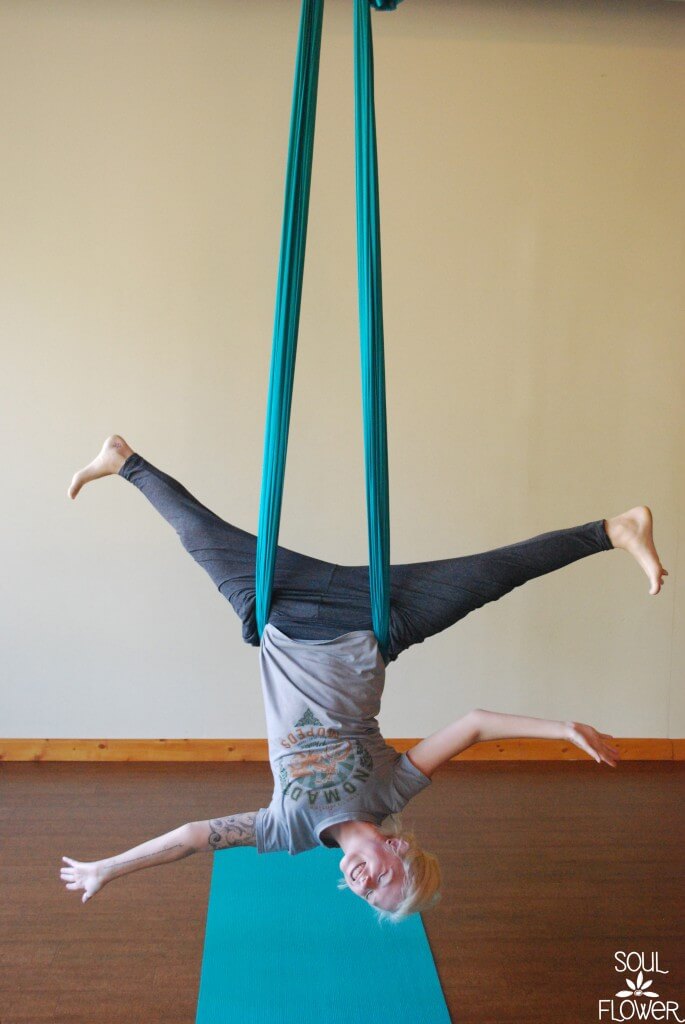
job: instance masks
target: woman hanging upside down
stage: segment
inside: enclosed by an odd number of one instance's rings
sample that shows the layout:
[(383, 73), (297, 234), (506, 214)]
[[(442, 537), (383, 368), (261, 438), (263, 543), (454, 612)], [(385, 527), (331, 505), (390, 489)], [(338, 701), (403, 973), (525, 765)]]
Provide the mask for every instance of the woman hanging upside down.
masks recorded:
[(592, 554), (618, 547), (630, 552), (647, 575), (650, 595), (658, 594), (666, 575), (653, 544), (651, 511), (640, 505), (621, 515), (547, 533), (486, 552), (436, 561), (392, 566), (389, 650), (381, 657), (371, 622), (368, 567), (335, 565), (279, 547), (269, 621), (260, 642), (255, 621), (255, 536), (220, 519), (176, 481), (134, 452), (119, 435), (110, 436), (95, 460), (75, 475), (68, 493), (74, 499), (86, 482), (116, 473), (136, 486), (175, 530), (187, 551), (204, 568), (241, 619), (244, 641), (258, 647), (275, 792), (268, 807), (185, 825), (113, 858), (83, 864), (66, 856), (60, 872), (68, 890), (84, 890), (84, 903), (110, 880), (140, 868), (177, 860), (196, 852), (251, 845), (261, 853), (287, 851), (294, 855), (320, 845), (342, 848), (340, 887), (348, 887), (383, 916), (395, 921), (431, 906), (439, 897), (440, 873), (437, 858), (419, 847), (413, 834), (403, 832), (397, 814), (429, 783), (436, 769), (472, 744), (489, 739), (525, 736), (568, 740), (601, 762), (615, 766), (619, 756), (610, 736), (582, 723), (541, 720), (474, 709), (400, 755), (382, 738), (377, 721), (387, 665), (407, 649), (526, 582)]

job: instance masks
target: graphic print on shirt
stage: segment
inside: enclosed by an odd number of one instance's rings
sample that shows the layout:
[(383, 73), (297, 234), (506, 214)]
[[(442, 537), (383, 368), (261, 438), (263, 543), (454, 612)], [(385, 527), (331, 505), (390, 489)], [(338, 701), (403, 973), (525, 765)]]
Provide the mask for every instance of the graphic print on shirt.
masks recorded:
[(306, 799), (311, 807), (320, 804), (332, 805), (342, 801), (354, 794), (368, 781), (373, 767), (373, 758), (357, 738), (342, 738), (338, 730), (323, 726), (309, 708), (294, 724), (292, 731), (280, 741), (283, 748), (293, 752), (280, 757), (279, 777), (283, 793), (295, 801)]

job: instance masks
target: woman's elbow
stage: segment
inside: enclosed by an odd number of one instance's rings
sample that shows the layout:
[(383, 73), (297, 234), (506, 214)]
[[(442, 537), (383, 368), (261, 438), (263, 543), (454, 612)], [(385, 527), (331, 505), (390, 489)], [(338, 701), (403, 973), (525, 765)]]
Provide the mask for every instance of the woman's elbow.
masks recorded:
[(186, 842), (191, 853), (200, 852), (207, 852), (213, 849), (209, 841), (210, 834), (210, 830), (206, 821), (191, 821), (182, 826)]
[(483, 731), (484, 719), (487, 713), (484, 709), (476, 708), (467, 713), (471, 722), (473, 733), (473, 738), (472, 743), (477, 743), (482, 741), (483, 735)]

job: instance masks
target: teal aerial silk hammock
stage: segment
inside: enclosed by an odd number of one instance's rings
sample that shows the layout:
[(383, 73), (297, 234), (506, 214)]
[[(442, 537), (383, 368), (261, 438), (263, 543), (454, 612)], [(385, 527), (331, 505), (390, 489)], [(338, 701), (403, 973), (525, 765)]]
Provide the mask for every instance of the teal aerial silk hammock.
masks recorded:
[[(280, 523), (299, 324), (311, 178), (323, 12), (323, 0), (302, 0), (297, 57), (293, 94), (268, 396), (256, 556), (256, 617), (260, 638), (269, 616)], [(355, 100), (355, 135), (359, 311), (370, 591), (373, 628), (382, 653), (388, 647), (390, 608), (389, 579), (390, 551), (389, 496), (377, 152), (375, 118), (371, 8), (393, 10), (401, 0), (354, 0)]]

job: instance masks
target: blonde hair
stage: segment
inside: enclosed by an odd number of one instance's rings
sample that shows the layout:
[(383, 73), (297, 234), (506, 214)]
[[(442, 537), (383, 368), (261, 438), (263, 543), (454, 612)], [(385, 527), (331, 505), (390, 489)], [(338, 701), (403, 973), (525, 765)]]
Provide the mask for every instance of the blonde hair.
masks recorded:
[[(403, 832), (401, 819), (398, 814), (391, 814), (377, 827), (384, 836), (402, 838), (408, 845), (406, 851), (398, 855), (403, 863), (405, 874), (405, 879), (399, 904), (394, 911), (388, 911), (377, 907), (373, 908), (380, 923), (384, 921), (398, 923), (412, 914), (423, 912), (436, 904), (440, 899), (441, 873), (438, 858), (420, 847), (413, 832)], [(338, 889), (350, 888), (344, 878), (338, 882)]]

